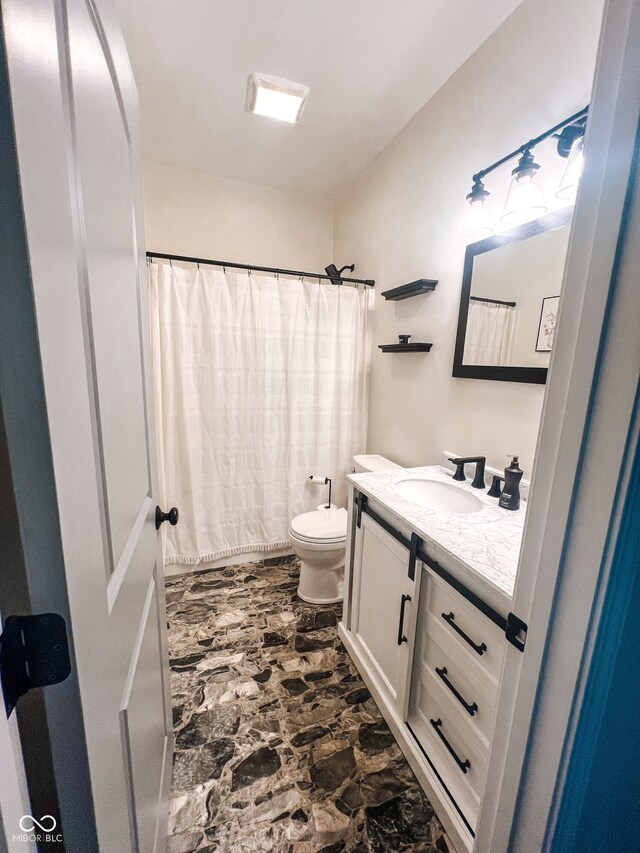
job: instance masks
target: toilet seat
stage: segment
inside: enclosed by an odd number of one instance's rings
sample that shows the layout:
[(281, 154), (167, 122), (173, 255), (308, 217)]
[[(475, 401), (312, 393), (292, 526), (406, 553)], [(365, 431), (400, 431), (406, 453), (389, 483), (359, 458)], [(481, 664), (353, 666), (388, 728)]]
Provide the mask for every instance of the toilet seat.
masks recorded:
[(346, 543), (347, 527), (347, 511), (343, 508), (333, 508), (312, 511), (298, 515), (290, 522), (290, 534), (297, 540), (304, 543), (319, 545), (323, 544), (330, 545), (340, 545)]

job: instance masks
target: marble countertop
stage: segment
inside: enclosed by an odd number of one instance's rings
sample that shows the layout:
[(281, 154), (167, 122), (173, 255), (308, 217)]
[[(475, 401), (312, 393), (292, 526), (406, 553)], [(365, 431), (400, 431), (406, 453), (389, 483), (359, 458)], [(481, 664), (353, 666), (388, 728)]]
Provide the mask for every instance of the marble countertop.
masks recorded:
[[(388, 510), (401, 522), (423, 538), (426, 545), (430, 543), (447, 553), (462, 570), (463, 574), (470, 573), (497, 595), (488, 596), (506, 606), (510, 605), (513, 594), (527, 504), (522, 500), (520, 510), (510, 511), (499, 509), (497, 499), (488, 496), (485, 489), (472, 489), (469, 479), (463, 483), (452, 481), (452, 471), (440, 466), (427, 466), (398, 470), (353, 474), (346, 478), (359, 490)], [(423, 507), (400, 496), (394, 487), (397, 482), (410, 477), (434, 480), (451, 484), (460, 489), (472, 492), (483, 504), (482, 509), (474, 513), (459, 514), (437, 511)]]

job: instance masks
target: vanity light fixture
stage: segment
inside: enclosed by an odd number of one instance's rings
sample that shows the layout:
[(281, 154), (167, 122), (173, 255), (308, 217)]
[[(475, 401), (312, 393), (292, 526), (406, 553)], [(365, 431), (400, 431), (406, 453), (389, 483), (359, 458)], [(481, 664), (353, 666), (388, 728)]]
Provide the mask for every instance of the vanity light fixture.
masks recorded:
[(463, 219), (463, 229), (466, 235), (475, 240), (490, 236), (495, 232), (492, 226), (490, 212), (486, 202), (490, 194), (486, 189), (481, 177), (475, 176), (471, 191), (466, 197)]
[(584, 166), (584, 125), (570, 125), (563, 130), (559, 137), (558, 144), (558, 153), (562, 156), (568, 157), (568, 162), (555, 195), (560, 200), (574, 201), (576, 197), (578, 186)]
[(255, 114), (295, 124), (299, 119), (309, 93), (309, 87), (298, 83), (281, 78), (254, 72), (249, 76), (247, 99), (247, 109)]
[(529, 149), (525, 149), (516, 167), (512, 170), (510, 183), (501, 220), (504, 224), (513, 225), (523, 224), (542, 215), (548, 210), (544, 201), (544, 195), (539, 183), (538, 172), (540, 168)]
[(517, 157), (517, 164), (511, 173), (511, 179), (501, 219), (502, 223), (511, 226), (521, 224), (541, 216), (548, 210), (539, 178), (540, 166), (534, 158), (533, 149), (542, 142), (552, 137), (558, 138), (557, 153), (568, 161), (558, 188), (555, 194), (558, 199), (571, 202), (575, 197), (583, 165), (583, 155), (584, 137), (589, 107), (586, 107), (473, 175), (471, 191), (466, 197), (463, 219), (463, 229), (466, 235), (475, 241), (490, 236), (494, 231), (487, 203), (489, 193), (484, 182), (487, 175)]

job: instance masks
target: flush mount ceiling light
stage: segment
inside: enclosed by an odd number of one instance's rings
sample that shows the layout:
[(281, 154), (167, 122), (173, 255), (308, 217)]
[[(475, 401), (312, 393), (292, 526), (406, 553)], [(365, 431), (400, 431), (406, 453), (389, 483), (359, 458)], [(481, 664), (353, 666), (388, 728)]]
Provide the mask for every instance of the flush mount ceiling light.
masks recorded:
[(556, 195), (558, 199), (572, 202), (575, 198), (583, 164), (584, 137), (588, 113), (588, 106), (508, 154), (474, 175), (472, 189), (466, 197), (463, 219), (463, 228), (467, 237), (475, 241), (494, 233), (487, 204), (489, 193), (485, 187), (484, 180), (487, 175), (515, 158), (519, 158), (516, 166), (511, 173), (511, 180), (501, 220), (505, 225), (515, 225), (526, 222), (545, 213), (547, 206), (538, 176), (540, 165), (536, 162), (532, 152), (535, 146), (551, 137), (558, 139), (557, 153), (568, 161)]
[(309, 93), (309, 87), (298, 83), (281, 78), (255, 72), (249, 77), (247, 100), (247, 109), (255, 114), (272, 118), (290, 123), (294, 123), (298, 121)]

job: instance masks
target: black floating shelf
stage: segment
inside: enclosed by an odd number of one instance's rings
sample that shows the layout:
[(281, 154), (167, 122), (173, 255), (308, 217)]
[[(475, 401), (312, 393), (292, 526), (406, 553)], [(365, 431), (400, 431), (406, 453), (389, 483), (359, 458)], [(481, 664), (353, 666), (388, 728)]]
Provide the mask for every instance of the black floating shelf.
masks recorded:
[(434, 290), (438, 282), (437, 280), (424, 279), (420, 279), (413, 282), (382, 292), (382, 295), (386, 300), (397, 301), (413, 297), (422, 293), (429, 292)]
[(428, 343), (414, 342), (416, 343), (402, 343), (379, 345), (377, 346), (384, 352), (429, 352), (434, 344)]

